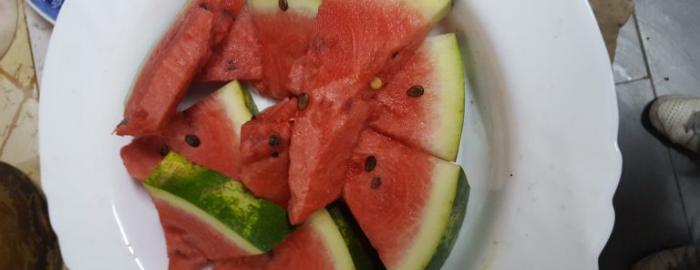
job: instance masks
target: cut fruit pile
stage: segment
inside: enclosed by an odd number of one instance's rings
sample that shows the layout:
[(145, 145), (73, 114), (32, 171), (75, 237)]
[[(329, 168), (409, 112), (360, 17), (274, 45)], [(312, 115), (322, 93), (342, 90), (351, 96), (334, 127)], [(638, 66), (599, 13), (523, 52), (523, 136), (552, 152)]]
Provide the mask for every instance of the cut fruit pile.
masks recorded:
[[(121, 149), (121, 157), (130, 176), (141, 181), (156, 205), (167, 243), (171, 269), (200, 269), (212, 262), (215, 269), (439, 269), (447, 258), (458, 235), (465, 214), (469, 188), (463, 169), (454, 163), (459, 149), (463, 122), (465, 84), (462, 59), (454, 33), (426, 37), (432, 26), (446, 15), (452, 3), (447, 0), (250, 0), (188, 0), (177, 18), (146, 60), (132, 87), (117, 134), (135, 137), (132, 142)], [(194, 81), (221, 83), (225, 85), (183, 112), (176, 110)], [(259, 113), (246, 87), (251, 84), (261, 95), (279, 100), (277, 104)]]

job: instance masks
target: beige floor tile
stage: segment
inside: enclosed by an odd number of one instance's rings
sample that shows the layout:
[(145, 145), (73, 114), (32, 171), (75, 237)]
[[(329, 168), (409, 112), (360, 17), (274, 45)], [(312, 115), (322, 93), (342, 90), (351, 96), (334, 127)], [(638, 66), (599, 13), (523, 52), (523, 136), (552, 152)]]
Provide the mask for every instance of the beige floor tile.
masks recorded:
[[(14, 78), (25, 88), (30, 87), (35, 79), (35, 73), (31, 53), (31, 46), (29, 42), (29, 37), (24, 16), (24, 12), (19, 12), (18, 26), (15, 35), (15, 40), (7, 52), (1, 60), (0, 58), (0, 74), (4, 74)], [(20, 3), (20, 7), (24, 6)], [(18, 9), (23, 11), (23, 8)], [(19, 0), (18, 2), (23, 2)]]
[(14, 120), (25, 95), (23, 90), (18, 87), (9, 79), (1, 74), (0, 75), (0, 145), (5, 141), (9, 134), (10, 129), (14, 126)]
[(38, 140), (37, 123), (38, 101), (34, 98), (29, 98), (22, 105), (17, 120), (16, 126), (10, 134), (5, 145), (0, 154), (0, 159), (16, 167), (27, 174), (36, 184), (39, 184), (39, 179)]

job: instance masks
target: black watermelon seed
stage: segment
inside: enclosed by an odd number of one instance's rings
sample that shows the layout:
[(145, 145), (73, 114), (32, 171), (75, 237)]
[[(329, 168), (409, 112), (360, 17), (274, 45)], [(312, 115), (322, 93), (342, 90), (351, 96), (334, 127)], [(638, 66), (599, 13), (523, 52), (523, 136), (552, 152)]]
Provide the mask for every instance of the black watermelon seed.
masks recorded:
[(419, 85), (415, 85), (408, 89), (407, 92), (406, 92), (408, 96), (413, 97), (419, 97), (423, 95), (424, 93), (424, 89), (423, 87)]
[(205, 10), (208, 10), (208, 5), (205, 3), (201, 3), (200, 2), (199, 7)]
[(271, 153), (271, 155), (273, 158), (277, 158), (279, 156), (279, 152), (275, 151)]
[(377, 176), (374, 176), (370, 184), (370, 188), (375, 190), (379, 188), (382, 184), (382, 181), (381, 177)]
[(281, 140), (280, 136), (276, 134), (273, 134), (269, 137), (268, 144), (273, 147), (280, 145), (281, 141)]
[(309, 102), (309, 98), (308, 94), (304, 93), (303, 93), (297, 97), (297, 106), (299, 110), (303, 110), (307, 107)]
[(288, 4), (287, 0), (278, 0), (278, 4), (279, 8), (283, 11), (287, 11), (288, 9)]
[(227, 71), (232, 71), (236, 69), (236, 66), (234, 61), (232, 60), (228, 60), (225, 67)]
[(365, 170), (366, 172), (370, 172), (373, 171), (376, 166), (377, 161), (375, 157), (371, 155), (367, 157), (365, 161)]
[(192, 147), (196, 147), (200, 146), (201, 142), (200, 139), (195, 135), (189, 134), (185, 136), (185, 139), (186, 143)]
[(169, 145), (165, 144), (160, 148), (159, 153), (160, 155), (164, 157), (171, 151), (171, 147), (170, 149)]

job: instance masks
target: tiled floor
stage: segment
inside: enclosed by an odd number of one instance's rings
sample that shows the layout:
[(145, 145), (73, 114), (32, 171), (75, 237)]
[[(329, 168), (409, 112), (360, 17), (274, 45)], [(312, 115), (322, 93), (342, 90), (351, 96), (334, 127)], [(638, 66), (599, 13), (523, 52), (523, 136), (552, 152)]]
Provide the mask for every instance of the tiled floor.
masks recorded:
[(622, 28), (618, 42), (617, 55), (614, 66), (620, 112), (620, 125), (619, 142), (623, 157), (623, 174), (614, 202), (616, 213), (616, 223), (611, 237), (600, 258), (600, 269), (629, 269), (632, 263), (644, 256), (658, 250), (700, 241), (700, 157), (682, 152), (658, 139), (642, 116), (649, 103), (657, 96), (669, 94), (678, 94), (700, 96), (700, 30), (700, 2), (696, 0), (678, 0), (670, 1), (636, 0), (636, 15)]

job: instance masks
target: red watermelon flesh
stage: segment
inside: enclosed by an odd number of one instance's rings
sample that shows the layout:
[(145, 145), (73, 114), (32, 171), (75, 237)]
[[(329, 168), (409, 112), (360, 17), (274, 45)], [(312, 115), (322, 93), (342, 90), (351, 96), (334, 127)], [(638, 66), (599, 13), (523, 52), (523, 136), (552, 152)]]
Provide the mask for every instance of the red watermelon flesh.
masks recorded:
[(377, 90), (367, 90), (375, 96), (372, 101), (373, 111), (369, 126), (378, 131), (413, 147), (419, 148), (442, 159), (454, 161), (456, 157), (463, 123), (465, 84), (460, 52), (454, 34), (446, 34), (428, 38), (418, 49), (410, 51), (402, 51), (396, 62), (384, 68), (378, 76), (384, 82), (384, 86)]
[(148, 175), (158, 164), (169, 150), (166, 148), (162, 138), (155, 136), (136, 138), (129, 144), (123, 147), (120, 152), (121, 157), (128, 172), (133, 178), (140, 180), (145, 179)]
[(241, 130), (241, 152), (242, 158), (240, 179), (250, 191), (256, 195), (270, 200), (286, 208), (290, 195), (288, 181), (289, 157), (289, 146), (291, 134), (291, 125), (290, 120), (296, 116), (297, 110), (296, 99), (287, 99), (255, 116), (255, 119), (244, 124)]
[(256, 87), (262, 95), (277, 99), (282, 99), (293, 95), (288, 88), (290, 71), (293, 63), (307, 52), (309, 45), (315, 12), (311, 12), (290, 8), (284, 12), (277, 7), (274, 11), (264, 10), (254, 12), (254, 21), (257, 32), (262, 48), (261, 56), (263, 65), (262, 80), (256, 83)]
[(426, 18), (415, 8), (407, 5), (402, 1), (359, 0), (355, 1), (337, 0), (325, 0), (321, 5), (314, 25), (310, 48), (307, 54), (296, 62), (292, 70), (290, 87), (298, 92), (308, 89), (317, 89), (329, 84), (334, 81), (347, 79), (352, 83), (368, 83), (382, 67), (390, 56), (400, 49), (407, 46), (413, 42), (419, 42), (428, 30), (430, 21)]
[[(429, 190), (429, 183), (432, 166), (431, 158), (425, 154), (407, 148), (387, 137), (369, 131), (363, 133), (356, 149), (346, 186), (344, 192), (344, 197), (356, 219), (372, 244), (377, 250), (386, 266), (391, 267), (391, 262), (399, 260), (402, 255), (403, 250), (394, 250), (395, 246), (408, 246), (410, 241), (417, 231), (418, 227), (410, 218), (424, 206), (427, 199), (425, 190)], [(375, 169), (368, 173), (365, 169), (365, 165), (369, 156), (375, 157), (376, 161)]]
[(225, 259), (234, 257), (249, 256), (247, 252), (230, 243), (226, 236), (222, 235), (208, 224), (201, 221), (197, 218), (193, 218), (190, 214), (173, 206), (168, 202), (152, 197), (158, 212), (161, 224), (166, 230), (166, 232), (178, 232), (178, 234), (166, 234), (169, 248), (169, 254), (181, 255), (174, 257), (179, 260), (178, 264), (196, 264), (200, 259), (199, 253), (209, 260), (214, 260)]
[(334, 234), (334, 230), (346, 230), (350, 228), (339, 228), (328, 213), (324, 209), (321, 213), (317, 214), (297, 229), (292, 235), (288, 237), (272, 250), (266, 254), (250, 257), (236, 258), (215, 262), (214, 270), (245, 270), (249, 269), (262, 270), (275, 270), (279, 269), (296, 270), (318, 270), (341, 269), (350, 269), (343, 259), (349, 259), (352, 267), (353, 258), (333, 256), (343, 255), (347, 256), (347, 244), (340, 234)]
[(292, 139), (290, 147), (290, 158), (289, 181), (291, 196), (290, 204), (288, 209), (290, 220), (293, 224), (299, 224), (306, 220), (309, 215), (322, 208), (339, 197), (344, 183), (347, 163), (350, 158), (358, 136), (365, 126), (365, 122), (369, 115), (369, 105), (361, 99), (346, 99), (342, 101), (329, 99), (319, 94), (312, 94), (309, 98), (309, 105), (296, 120), (292, 132)]
[(211, 12), (192, 4), (180, 17), (152, 52), (150, 57), (145, 63), (134, 85), (125, 109), (123, 122), (118, 125), (116, 131), (117, 135), (128, 135), (139, 136), (155, 134), (165, 125), (175, 113), (176, 108), (186, 91), (192, 79), (206, 60), (208, 56), (214, 17)]
[(199, 4), (200, 6), (209, 10), (214, 14), (214, 23), (212, 31), (212, 46), (218, 46), (228, 34), (230, 28), (239, 12), (245, 4), (245, 0), (199, 0)]
[(243, 9), (236, 18), (228, 34), (221, 45), (216, 47), (206, 66), (203, 70), (198, 79), (204, 81), (229, 81), (238, 79), (243, 80), (260, 80), (262, 72), (261, 59), (259, 40), (255, 31), (251, 15), (248, 9)]
[[(433, 157), (421, 151), (410, 148), (390, 138), (367, 129), (361, 136), (350, 167), (343, 196), (357, 221), (384, 263), (390, 269), (402, 269), (408, 266), (413, 269), (422, 269), (428, 265), (435, 256), (444, 259), (452, 245), (447, 243), (448, 249), (440, 249), (441, 241), (450, 242), (454, 237), (447, 227), (453, 214), (454, 202), (458, 192), (469, 192), (459, 189), (461, 167)], [(465, 211), (462, 207), (456, 211)]]
[(163, 130), (160, 135), (138, 138), (122, 149), (122, 157), (125, 165), (130, 174), (136, 179), (143, 180), (170, 149), (177, 152), (193, 162), (221, 173), (228, 177), (237, 179), (240, 166), (240, 132), (242, 124), (251, 118), (252, 114), (244, 103), (249, 98), (237, 82), (232, 82), (175, 117)]
[(255, 259), (248, 258), (240, 259), (237, 258), (230, 260), (215, 263), (215, 270), (254, 269), (267, 269), (271, 270), (276, 269), (301, 270), (322, 270), (333, 269), (333, 261), (323, 260), (319, 253), (327, 249), (323, 240), (319, 233), (312, 226), (306, 225), (302, 225), (296, 232), (286, 239), (268, 254), (256, 256)]
[(185, 241), (186, 233), (178, 228), (168, 226), (163, 228), (167, 246), (167, 253), (169, 261), (168, 270), (201, 270), (208, 262), (207, 258), (198, 250)]

